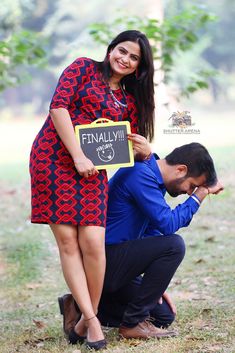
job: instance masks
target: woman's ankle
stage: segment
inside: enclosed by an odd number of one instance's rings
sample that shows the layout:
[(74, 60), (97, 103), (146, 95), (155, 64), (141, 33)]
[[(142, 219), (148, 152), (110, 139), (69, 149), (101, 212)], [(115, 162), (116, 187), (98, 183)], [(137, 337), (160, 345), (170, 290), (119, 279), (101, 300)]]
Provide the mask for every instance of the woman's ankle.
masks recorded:
[(88, 320), (86, 320), (87, 332), (87, 340), (91, 342), (99, 341), (104, 339), (104, 335), (99, 321), (97, 317), (95, 316), (93, 317), (92, 317)]

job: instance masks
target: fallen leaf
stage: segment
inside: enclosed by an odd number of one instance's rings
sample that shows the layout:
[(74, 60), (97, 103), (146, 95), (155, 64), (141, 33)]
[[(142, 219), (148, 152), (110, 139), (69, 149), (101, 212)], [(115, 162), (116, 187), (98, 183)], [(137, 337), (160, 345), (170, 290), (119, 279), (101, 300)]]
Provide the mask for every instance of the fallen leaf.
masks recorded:
[(42, 308), (48, 305), (47, 303), (40, 303), (36, 305), (36, 307), (41, 308)]
[(194, 291), (194, 293), (197, 288), (198, 290), (198, 286), (197, 283), (193, 283), (189, 285), (188, 288), (190, 291)]
[(197, 341), (204, 340), (204, 338), (202, 337), (198, 337), (190, 335), (186, 335), (188, 336), (185, 336), (186, 340), (193, 341)]
[(209, 276), (207, 277), (206, 277), (202, 279), (205, 285), (207, 286), (216, 285), (217, 283), (217, 281), (213, 278)]
[(174, 291), (174, 296), (175, 296), (180, 299), (185, 300), (192, 300), (192, 299), (194, 295), (194, 293), (187, 291)]
[(43, 336), (45, 337), (31, 340), (26, 340), (25, 339), (24, 344), (29, 345), (33, 347), (38, 347), (39, 344), (45, 341), (52, 341), (55, 339), (49, 336)]
[(204, 259), (200, 258), (198, 260), (194, 261), (195, 264), (204, 263), (206, 262)]
[(131, 346), (135, 346), (133, 347), (140, 345), (142, 342), (138, 340), (134, 339), (136, 340), (132, 340), (129, 344)]
[(211, 228), (207, 225), (201, 225), (199, 228), (203, 230), (208, 230)]
[(201, 330), (209, 326), (208, 323), (207, 323), (203, 320), (199, 318), (195, 320), (191, 323), (191, 327), (194, 328), (196, 328), (200, 330)]
[(207, 242), (215, 242), (215, 236), (211, 236), (207, 238), (204, 240)]
[(188, 245), (189, 247), (193, 248), (197, 248), (198, 246), (198, 244), (194, 243), (192, 243)]
[(79, 350), (75, 350), (71, 353), (81, 353), (81, 351)]
[(219, 352), (217, 351), (221, 352), (222, 350), (222, 349), (221, 345), (211, 345), (207, 347), (209, 353), (210, 352)]
[(211, 308), (204, 308), (201, 312), (201, 314), (207, 316), (207, 315), (211, 314), (212, 310)]
[(36, 289), (42, 286), (42, 284), (38, 283), (28, 283), (27, 285), (26, 283), (26, 288), (29, 289)]
[(192, 300), (197, 301), (208, 300), (209, 299), (210, 301), (211, 297), (207, 296), (203, 296), (199, 294), (198, 294), (194, 296), (193, 296)]
[(38, 343), (35, 345), (38, 347), (43, 347), (44, 345), (44, 343), (42, 342)]
[(46, 324), (41, 321), (35, 320), (33, 318), (33, 321), (37, 328), (41, 329), (46, 327)]

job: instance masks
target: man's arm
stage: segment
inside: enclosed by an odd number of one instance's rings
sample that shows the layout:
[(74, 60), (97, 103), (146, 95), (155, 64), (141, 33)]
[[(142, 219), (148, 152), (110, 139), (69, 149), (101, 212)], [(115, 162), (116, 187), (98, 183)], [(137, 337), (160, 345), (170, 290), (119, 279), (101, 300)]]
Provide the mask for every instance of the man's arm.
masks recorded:
[(202, 186), (198, 187), (194, 194), (196, 195), (200, 202), (196, 202), (194, 198), (190, 197), (184, 202), (172, 210), (165, 200), (163, 191), (161, 189), (158, 184), (155, 176), (151, 169), (145, 168), (140, 162), (137, 167), (134, 167), (132, 172), (128, 173), (128, 179), (126, 185), (133, 198), (139, 207), (150, 221), (151, 227), (156, 229), (163, 235), (173, 234), (180, 228), (188, 226), (198, 209), (201, 202), (209, 193), (214, 194), (219, 193), (223, 188), (219, 181), (215, 186), (207, 188)]
[(220, 193), (224, 188), (222, 184), (218, 181), (217, 182), (214, 186), (209, 187), (199, 186), (194, 193), (194, 196), (195, 194), (201, 203), (207, 195), (212, 194), (216, 194), (216, 195)]

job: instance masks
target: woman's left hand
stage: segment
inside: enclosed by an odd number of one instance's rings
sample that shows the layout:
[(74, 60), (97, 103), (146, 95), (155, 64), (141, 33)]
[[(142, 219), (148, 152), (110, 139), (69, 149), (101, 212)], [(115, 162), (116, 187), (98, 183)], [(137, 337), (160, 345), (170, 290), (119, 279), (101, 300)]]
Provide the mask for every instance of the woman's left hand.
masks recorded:
[(136, 159), (141, 160), (148, 159), (149, 156), (150, 158), (151, 153), (152, 153), (150, 145), (145, 137), (142, 136), (138, 134), (130, 133), (131, 134), (127, 134), (128, 140), (132, 141), (135, 154)]

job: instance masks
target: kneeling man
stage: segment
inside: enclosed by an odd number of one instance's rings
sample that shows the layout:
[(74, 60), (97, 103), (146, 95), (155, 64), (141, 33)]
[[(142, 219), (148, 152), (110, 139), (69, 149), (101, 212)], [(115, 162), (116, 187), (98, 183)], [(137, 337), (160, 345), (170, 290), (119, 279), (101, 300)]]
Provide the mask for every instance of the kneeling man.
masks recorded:
[[(175, 318), (175, 308), (166, 291), (169, 284), (185, 254), (185, 247), (183, 239), (175, 233), (182, 227), (187, 227), (203, 201), (208, 194), (218, 194), (223, 188), (217, 178), (213, 161), (206, 148), (198, 143), (192, 143), (176, 148), (163, 159), (159, 159), (157, 155), (152, 154), (148, 160), (136, 163), (132, 168), (120, 168), (109, 182), (109, 195), (106, 237), (106, 272), (102, 296), (99, 307), (98, 316), (103, 326), (119, 327), (119, 335), (126, 338), (144, 338), (173, 336), (175, 333), (167, 328)], [(64, 332), (69, 335), (70, 343), (75, 343), (85, 337), (85, 332), (80, 332), (76, 325), (80, 312), (71, 295), (68, 294), (59, 298), (60, 309), (64, 317)], [(166, 192), (173, 197), (183, 194), (189, 194), (188, 198), (174, 209), (170, 208), (165, 199)]]

